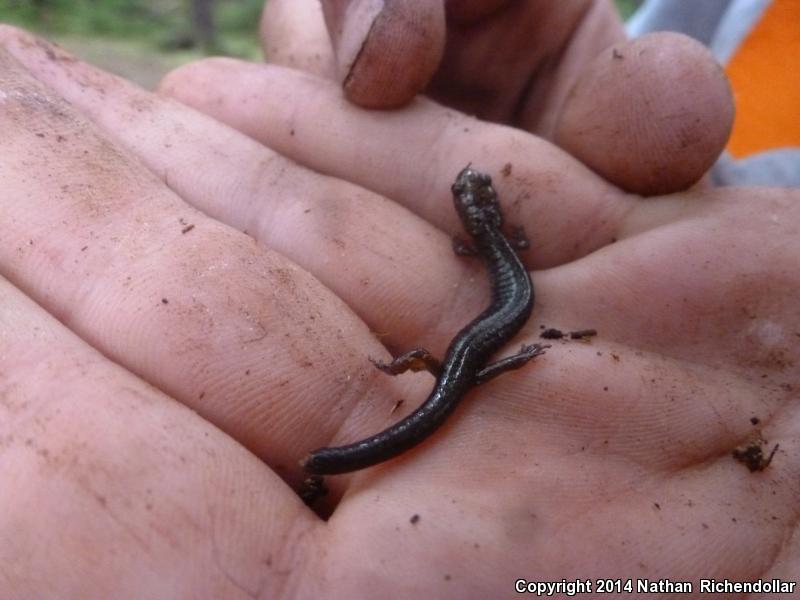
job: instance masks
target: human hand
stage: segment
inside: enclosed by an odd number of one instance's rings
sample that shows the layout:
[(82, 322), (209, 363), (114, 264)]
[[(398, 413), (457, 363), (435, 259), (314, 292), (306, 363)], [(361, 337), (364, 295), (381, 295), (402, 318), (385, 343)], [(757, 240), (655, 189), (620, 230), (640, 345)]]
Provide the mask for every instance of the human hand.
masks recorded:
[(405, 104), (420, 92), (443, 104), (489, 121), (511, 125), (553, 141), (605, 178), (628, 191), (649, 195), (684, 190), (706, 174), (727, 141), (733, 117), (733, 103), (725, 76), (705, 47), (685, 36), (667, 32), (626, 41), (617, 9), (610, 0), (515, 2), (504, 0), (443, 1), (419, 0), (387, 3), (365, 0), (269, 0), (262, 19), (262, 41), (268, 61), (342, 82), (346, 96), (361, 107), (386, 108)]
[[(168, 182), (176, 197), (37, 86), (20, 76), (3, 90), (27, 90), (3, 125), (10, 134), (3, 152), (9, 198), (3, 229), (8, 235), (4, 275), (105, 354), (137, 374), (112, 387), (125, 400), (107, 406), (109, 392), (83, 396), (86, 408), (50, 422), (30, 422), (36, 444), (73, 442), (69, 469), (37, 469), (40, 454), (3, 470), (26, 475), (26, 487), (5, 498), (0, 537), (25, 522), (27, 533), (3, 559), (2, 577), (29, 592), (31, 568), (47, 585), (78, 583), (83, 597), (145, 580), (148, 590), (179, 589), (185, 596), (260, 593), (266, 597), (349, 596), (424, 591), (433, 596), (511, 596), (516, 578), (648, 576), (790, 576), (798, 561), (796, 547), (775, 545), (795, 531), (797, 486), (796, 347), (789, 342), (797, 319), (797, 203), (794, 191), (699, 191), (641, 203), (611, 187), (564, 153), (525, 133), (476, 122), (427, 102), (381, 118), (349, 107), (326, 82), (280, 69), (217, 60), (176, 73), (164, 86), (188, 102), (199, 77), (217, 91), (216, 103), (201, 107), (240, 126), (268, 108), (260, 128), (247, 131), (309, 164), (323, 163), (343, 179), (317, 176), (209, 119), (138, 90), (6, 29), (2, 41), (29, 69)], [(374, 370), (365, 358), (381, 354), (365, 323), (395, 351), (419, 342), (440, 354), (451, 335), (487, 301), (481, 268), (450, 253), (449, 234), (457, 230), (448, 189), (451, 178), (468, 161), (494, 174), (509, 223), (525, 225), (534, 243), (529, 262), (551, 268), (533, 274), (539, 302), (521, 341), (537, 341), (540, 324), (599, 330), (595, 342), (555, 347), (525, 370), (505, 375), (471, 396), (438, 435), (404, 457), (351, 477), (331, 478), (336, 486), (332, 519), (320, 523), (270, 470), (207, 423), (218, 426), (294, 484), (300, 475), (289, 467), (311, 447), (357, 439), (388, 424), (397, 398), (412, 406), (431, 385), (424, 375), (391, 379)], [(781, 447), (769, 469), (752, 475), (728, 456), (732, 447), (759, 434)], [(225, 97), (229, 77), (254, 77), (262, 93), (243, 103)], [(69, 362), (59, 381), (107, 383), (110, 377)], [(54, 562), (40, 541), (64, 545), (79, 530), (79, 551)], [(53, 508), (41, 494), (56, 482), (72, 492)], [(33, 387), (32, 360), (14, 366), (22, 390)], [(202, 414), (204, 422), (142, 383), (143, 379)], [(165, 502), (155, 514), (137, 501), (150, 490)], [(108, 425), (81, 430), (86, 414), (105, 415)], [(101, 255), (88, 264), (79, 250), (96, 242)], [(42, 515), (70, 515), (41, 531)], [(15, 430), (11, 456), (25, 456)], [(369, 192), (342, 179), (393, 192)], [(51, 344), (66, 361), (74, 352)], [(246, 229), (263, 247), (234, 230)]]
[[(446, 232), (458, 230), (447, 195), (436, 183), (468, 162), (493, 174), (509, 221), (526, 227), (533, 241), (529, 264), (544, 269), (533, 274), (539, 301), (522, 343), (535, 341), (539, 326), (556, 324), (563, 329), (597, 328), (603, 340), (553, 349), (534, 366), (497, 380), (479, 407), (465, 409), (446, 433), (449, 441), (427, 448), (424, 459), (412, 454), (408, 488), (454, 503), (450, 510), (431, 502), (443, 547), (461, 549), (464, 576), (475, 586), (479, 568), (499, 575), (474, 596), (496, 596), (501, 582), (529, 569), (538, 580), (585, 577), (669, 577), (673, 579), (792, 577), (800, 560), (798, 545), (780, 544), (796, 532), (798, 480), (798, 338), (800, 323), (797, 257), (800, 197), (796, 190), (752, 189), (698, 190), (643, 201), (614, 189), (550, 145), (518, 131), (477, 121), (421, 99), (400, 112), (377, 114), (353, 109), (323, 80), (277, 69), (226, 61), (208, 61), (174, 72), (162, 89), (305, 165), (391, 197)], [(442, 298), (416, 280), (431, 253), (421, 249), (414, 253), (421, 262), (400, 301), (417, 306), (410, 327), (435, 333), (433, 346), (441, 351), (455, 328), (439, 316), (449, 308), (461, 324), (481, 306), (462, 311), (462, 298), (440, 284)], [(469, 531), (488, 532), (484, 539), (504, 540), (489, 567), (468, 550)], [(336, 509), (379, 521), (383, 510), (351, 492)], [(414, 344), (420, 333), (399, 327), (386, 339), (395, 353)], [(762, 450), (763, 460), (750, 463), (753, 473), (731, 454), (739, 446)], [(783, 467), (765, 460), (777, 448)], [(391, 501), (405, 493), (394, 485)], [(459, 462), (438, 453), (457, 452)]]

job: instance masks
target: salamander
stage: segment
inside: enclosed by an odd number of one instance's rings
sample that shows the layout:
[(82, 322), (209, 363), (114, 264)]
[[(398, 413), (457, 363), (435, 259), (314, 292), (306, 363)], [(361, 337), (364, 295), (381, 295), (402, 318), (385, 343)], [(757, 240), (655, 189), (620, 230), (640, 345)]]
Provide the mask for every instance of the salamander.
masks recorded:
[(470, 389), (512, 369), (517, 369), (545, 351), (548, 346), (539, 344), (523, 345), (519, 353), (489, 364), (490, 357), (522, 329), (531, 314), (534, 304), (534, 292), (531, 277), (514, 250), (528, 248), (528, 243), (521, 231), (509, 239), (501, 230), (503, 219), (498, 200), (489, 175), (479, 172), (468, 165), (458, 175), (452, 187), (455, 208), (471, 243), (455, 238), (453, 246), (456, 254), (480, 256), (486, 265), (491, 282), (492, 296), (490, 305), (454, 337), (441, 363), (423, 348), (414, 348), (387, 364), (373, 361), (378, 368), (391, 375), (412, 371), (429, 370), (437, 379), (429, 397), (411, 414), (383, 431), (354, 443), (337, 447), (325, 447), (312, 451), (300, 462), (306, 472), (316, 476), (343, 473), (365, 468), (390, 459), (422, 442), (440, 427)]

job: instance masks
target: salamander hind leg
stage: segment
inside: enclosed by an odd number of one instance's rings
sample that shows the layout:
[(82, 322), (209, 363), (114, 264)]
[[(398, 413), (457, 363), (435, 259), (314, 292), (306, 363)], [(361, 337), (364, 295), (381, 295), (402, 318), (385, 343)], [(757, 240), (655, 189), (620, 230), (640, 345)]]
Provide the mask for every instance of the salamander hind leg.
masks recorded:
[(523, 345), (519, 353), (490, 364), (476, 374), (475, 379), (475, 385), (482, 384), (509, 370), (519, 369), (535, 357), (543, 354), (550, 345), (532, 344), (530, 345)]
[(316, 475), (311, 475), (302, 482), (299, 492), (298, 493), (300, 497), (307, 506), (311, 506), (321, 497), (327, 495), (328, 489), (322, 476)]
[(397, 375), (405, 372), (409, 370), (416, 372), (426, 370), (437, 378), (441, 372), (441, 363), (429, 352), (422, 348), (413, 348), (413, 349), (399, 356), (389, 363), (386, 363), (370, 358), (370, 361), (380, 370), (390, 375)]
[(476, 248), (470, 243), (457, 235), (452, 238), (452, 247), (455, 254), (459, 256), (476, 256), (479, 254)]

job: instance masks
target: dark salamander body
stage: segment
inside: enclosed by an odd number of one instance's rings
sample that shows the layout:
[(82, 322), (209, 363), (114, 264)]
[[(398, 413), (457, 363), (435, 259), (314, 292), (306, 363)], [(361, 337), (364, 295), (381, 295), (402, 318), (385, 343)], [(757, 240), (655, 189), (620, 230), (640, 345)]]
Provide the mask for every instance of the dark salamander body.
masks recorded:
[[(516, 369), (543, 352), (545, 347), (537, 344), (523, 347), (520, 353), (489, 365), (488, 360), (521, 329), (530, 316), (535, 299), (530, 276), (516, 254), (514, 244), (501, 233), (502, 217), (496, 194), (489, 176), (467, 167), (460, 172), (452, 188), (455, 206), (465, 230), (471, 238), (472, 246), (457, 242), (453, 245), (458, 254), (478, 254), (487, 266), (492, 286), (492, 301), (488, 308), (459, 332), (452, 341), (441, 365), (424, 350), (418, 348), (406, 353), (389, 364), (375, 363), (379, 368), (391, 374), (397, 374), (409, 369), (416, 370), (427, 369), (437, 376), (436, 384), (427, 400), (413, 413), (385, 430), (353, 444), (317, 449), (308, 455), (301, 464), (308, 473), (318, 475), (342, 473), (361, 469), (393, 458), (424, 440), (438, 428), (470, 389), (510, 369)], [(527, 246), (527, 240), (514, 240), (518, 248)]]

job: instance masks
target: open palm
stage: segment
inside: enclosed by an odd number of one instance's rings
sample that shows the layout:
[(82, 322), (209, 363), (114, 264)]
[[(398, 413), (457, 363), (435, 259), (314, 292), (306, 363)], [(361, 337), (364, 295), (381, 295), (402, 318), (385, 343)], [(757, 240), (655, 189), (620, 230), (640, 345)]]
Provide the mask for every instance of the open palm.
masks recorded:
[[(250, 138), (185, 107), (134, 88), (13, 30), (2, 31), (2, 42), (39, 81), (3, 56), (3, 175), (7, 197), (2, 214), (4, 295), (0, 470), (4, 483), (0, 497), (0, 579), (13, 596), (152, 595), (230, 597), (374, 596), (511, 597), (516, 579), (641, 578), (660, 579), (791, 577), (800, 561), (796, 532), (800, 475), (798, 388), (800, 197), (794, 190), (701, 190), (645, 201), (618, 191), (558, 149), (526, 133), (478, 121), (421, 99), (395, 113), (378, 115), (350, 107), (331, 83), (284, 69), (225, 61), (201, 63), (173, 75), (163, 89), (246, 133)], [(591, 342), (555, 342), (545, 356), (474, 391), (439, 433), (396, 460), (351, 476), (334, 478), (326, 522), (303, 506), (293, 490), (302, 476), (295, 463), (310, 448), (356, 440), (385, 426), (423, 399), (432, 382), (426, 374), (386, 378), (368, 362), (420, 344), (440, 355), (455, 331), (487, 304), (489, 287), (478, 263), (452, 255), (449, 236), (459, 230), (448, 193), (452, 177), (468, 162), (493, 175), (509, 224), (524, 225), (533, 243), (528, 257), (538, 298), (532, 319), (505, 353), (538, 339), (543, 327), (598, 330)], [(745, 444), (779, 448), (768, 468), (752, 473), (730, 453)]]

